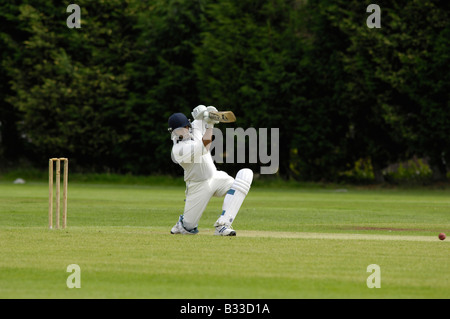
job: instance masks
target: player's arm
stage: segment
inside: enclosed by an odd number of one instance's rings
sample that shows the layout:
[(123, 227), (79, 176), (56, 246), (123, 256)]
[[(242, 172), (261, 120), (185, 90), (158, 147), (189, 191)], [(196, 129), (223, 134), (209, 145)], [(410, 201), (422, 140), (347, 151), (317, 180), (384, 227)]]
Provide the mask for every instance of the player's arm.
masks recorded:
[(204, 123), (206, 123), (206, 129), (203, 134), (202, 138), (202, 142), (206, 149), (209, 151), (212, 141), (213, 130), (214, 124), (218, 124), (218, 121), (213, 120), (208, 117), (208, 112), (213, 111), (217, 111), (216, 107), (210, 106), (207, 107), (203, 105), (200, 105), (193, 109), (192, 115), (194, 119), (193, 125), (192, 125), (194, 133), (194, 139), (197, 133), (198, 134), (203, 131)]
[(206, 123), (206, 130), (202, 138), (205, 148), (209, 151), (212, 142), (212, 138), (214, 125), (215, 124), (219, 123), (219, 121), (209, 118), (208, 114), (213, 111), (217, 113), (217, 109), (213, 106), (208, 106), (206, 112), (204, 112), (204, 120)]
[(202, 138), (203, 145), (204, 145), (207, 150), (209, 151), (212, 141), (213, 127), (207, 128), (209, 127), (207, 127), (205, 132)]

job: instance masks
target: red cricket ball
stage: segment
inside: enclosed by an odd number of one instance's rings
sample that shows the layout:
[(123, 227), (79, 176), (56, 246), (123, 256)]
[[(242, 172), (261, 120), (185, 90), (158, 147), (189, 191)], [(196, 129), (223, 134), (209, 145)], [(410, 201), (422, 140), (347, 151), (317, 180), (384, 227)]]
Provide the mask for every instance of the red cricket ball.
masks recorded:
[(439, 237), (440, 240), (444, 240), (446, 237), (445, 233), (440, 233), (438, 237)]

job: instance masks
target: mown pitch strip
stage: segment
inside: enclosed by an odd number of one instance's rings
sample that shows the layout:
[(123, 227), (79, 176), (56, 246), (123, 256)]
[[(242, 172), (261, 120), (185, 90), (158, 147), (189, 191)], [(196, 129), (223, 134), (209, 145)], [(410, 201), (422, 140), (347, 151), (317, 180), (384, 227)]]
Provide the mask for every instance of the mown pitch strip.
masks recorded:
[[(439, 241), (437, 236), (421, 236), (399, 235), (390, 235), (368, 234), (355, 234), (333, 233), (313, 233), (309, 232), (299, 233), (295, 232), (261, 231), (239, 230), (237, 236), (242, 237), (260, 237), (283, 238), (312, 239), (345, 240), (364, 240), (399, 241), (408, 241), (431, 242)], [(203, 235), (212, 235), (214, 231), (212, 230), (208, 230), (198, 234)]]

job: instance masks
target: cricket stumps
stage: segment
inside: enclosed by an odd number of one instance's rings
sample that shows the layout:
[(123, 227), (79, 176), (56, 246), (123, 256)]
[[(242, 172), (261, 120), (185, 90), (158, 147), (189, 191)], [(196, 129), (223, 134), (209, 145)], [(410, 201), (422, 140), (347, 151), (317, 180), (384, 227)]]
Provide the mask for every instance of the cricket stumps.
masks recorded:
[(67, 202), (68, 180), (68, 158), (50, 158), (49, 161), (49, 210), (48, 214), (49, 222), (49, 229), (53, 229), (53, 179), (54, 181), (53, 172), (54, 164), (56, 161), (56, 191), (55, 224), (55, 228), (58, 229), (60, 228), (60, 205), (61, 203), (60, 192), (61, 184), (60, 186), (61, 174), (61, 161), (65, 162), (64, 163), (63, 185), (62, 216), (62, 229), (65, 229), (67, 225)]

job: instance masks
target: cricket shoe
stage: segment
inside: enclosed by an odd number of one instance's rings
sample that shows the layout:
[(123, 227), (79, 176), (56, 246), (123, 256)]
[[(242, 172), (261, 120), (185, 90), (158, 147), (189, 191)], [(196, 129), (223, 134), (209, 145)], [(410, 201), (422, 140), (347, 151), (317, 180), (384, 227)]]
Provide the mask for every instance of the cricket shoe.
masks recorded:
[(219, 225), (215, 227), (216, 229), (214, 235), (223, 236), (236, 236), (236, 231), (233, 230), (231, 226), (221, 225)]
[(181, 215), (177, 223), (173, 226), (171, 230), (171, 234), (179, 234), (190, 235), (194, 235), (198, 233), (198, 231), (197, 227), (191, 230), (188, 230), (184, 228), (183, 223), (183, 216)]

